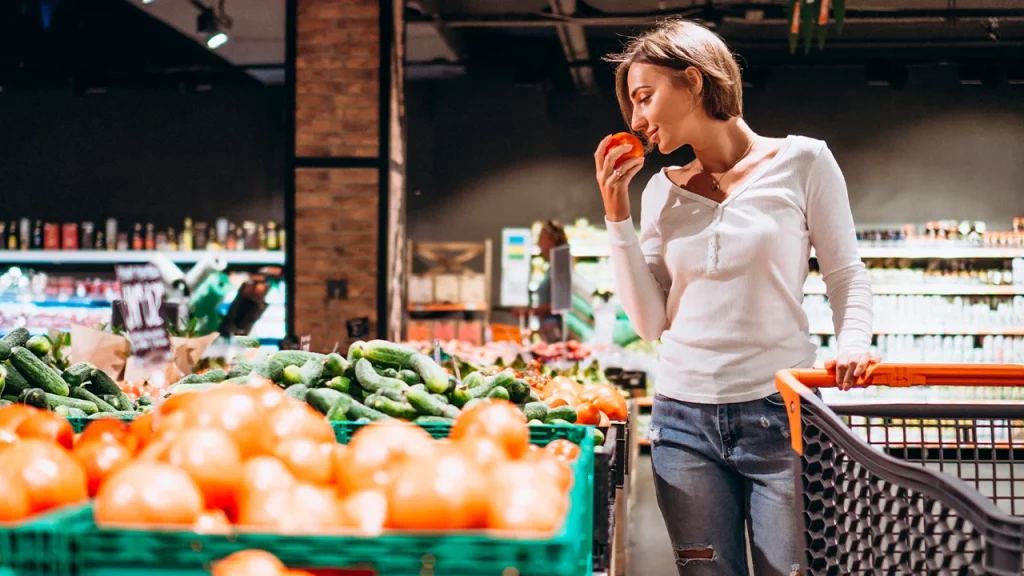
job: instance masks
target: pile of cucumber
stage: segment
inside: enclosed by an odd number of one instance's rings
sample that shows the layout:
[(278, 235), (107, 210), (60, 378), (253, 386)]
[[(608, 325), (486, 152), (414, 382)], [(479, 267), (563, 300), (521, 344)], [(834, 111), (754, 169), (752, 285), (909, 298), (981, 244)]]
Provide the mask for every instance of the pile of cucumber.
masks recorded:
[(109, 375), (87, 362), (76, 363), (61, 371), (47, 361), (50, 350), (49, 340), (41, 336), (31, 337), (27, 329), (16, 328), (0, 339), (0, 405), (19, 403), (53, 411), (66, 417), (95, 418), (111, 417), (130, 418), (141, 412), (149, 411), (152, 403), (150, 398), (142, 398), (134, 404)]

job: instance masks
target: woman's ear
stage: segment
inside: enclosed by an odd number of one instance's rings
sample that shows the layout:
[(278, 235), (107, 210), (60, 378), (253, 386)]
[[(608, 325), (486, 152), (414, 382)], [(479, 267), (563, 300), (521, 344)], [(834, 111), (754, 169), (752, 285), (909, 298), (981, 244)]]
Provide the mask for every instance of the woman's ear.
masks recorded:
[(697, 68), (693, 66), (690, 66), (685, 69), (684, 73), (690, 90), (692, 95), (696, 98), (702, 94), (703, 86), (703, 76)]

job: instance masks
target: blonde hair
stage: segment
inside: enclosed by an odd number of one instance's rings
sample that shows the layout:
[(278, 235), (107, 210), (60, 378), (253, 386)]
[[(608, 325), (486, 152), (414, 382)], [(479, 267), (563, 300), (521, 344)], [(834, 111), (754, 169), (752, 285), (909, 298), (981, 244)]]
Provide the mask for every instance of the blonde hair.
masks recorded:
[(718, 35), (697, 23), (680, 19), (675, 19), (661, 23), (655, 28), (629, 41), (623, 52), (606, 56), (605, 60), (617, 64), (615, 80), (617, 98), (627, 125), (631, 125), (633, 108), (629, 93), (627, 77), (630, 66), (634, 63), (646, 63), (670, 69), (681, 82), (686, 82), (683, 73), (688, 67), (694, 67), (703, 77), (703, 88), (700, 95), (704, 109), (709, 117), (724, 120), (742, 115), (742, 81), (739, 67), (732, 52)]

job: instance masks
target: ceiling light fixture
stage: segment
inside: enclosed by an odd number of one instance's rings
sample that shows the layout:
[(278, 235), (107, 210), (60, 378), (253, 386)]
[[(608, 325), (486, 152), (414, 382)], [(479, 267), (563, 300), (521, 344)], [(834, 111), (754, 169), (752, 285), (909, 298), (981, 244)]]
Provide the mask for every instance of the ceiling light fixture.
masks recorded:
[(214, 50), (228, 42), (229, 38), (227, 31), (232, 27), (233, 21), (224, 11), (224, 0), (219, 0), (216, 5), (205, 6), (200, 0), (189, 0), (199, 11), (196, 23), (197, 33), (205, 35), (208, 48)]

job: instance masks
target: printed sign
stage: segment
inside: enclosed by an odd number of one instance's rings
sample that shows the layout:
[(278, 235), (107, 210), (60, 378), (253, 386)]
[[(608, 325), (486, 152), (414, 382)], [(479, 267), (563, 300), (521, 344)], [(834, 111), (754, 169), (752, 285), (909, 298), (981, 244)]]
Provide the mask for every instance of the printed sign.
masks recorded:
[(132, 355), (140, 357), (146, 357), (158, 354), (170, 354), (171, 344), (165, 319), (161, 314), (165, 287), (158, 268), (152, 263), (119, 265), (115, 267), (117, 279), (121, 286), (122, 298), (121, 310), (123, 317), (124, 326), (132, 343)]
[(311, 341), (311, 335), (304, 335), (300, 337), (300, 347), (299, 345), (301, 351), (306, 351), (306, 352), (310, 351)]
[(530, 302), (529, 284), (531, 268), (531, 230), (527, 228), (504, 228), (502, 234), (500, 301), (502, 306), (528, 306)]
[(550, 265), (551, 308), (553, 313), (566, 313), (571, 310), (572, 300), (572, 268), (570, 250), (568, 244), (551, 250)]

